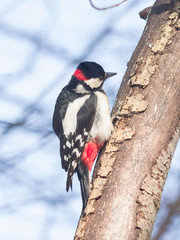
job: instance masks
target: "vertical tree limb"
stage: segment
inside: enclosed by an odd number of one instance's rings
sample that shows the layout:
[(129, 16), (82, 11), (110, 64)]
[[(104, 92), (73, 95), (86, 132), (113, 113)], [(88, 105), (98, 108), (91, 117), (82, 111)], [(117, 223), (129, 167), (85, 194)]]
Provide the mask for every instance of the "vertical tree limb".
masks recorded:
[(110, 140), (105, 147), (98, 160), (95, 169), (93, 177), (93, 187), (84, 216), (80, 219), (78, 227), (75, 235), (75, 239), (85, 239), (89, 240), (110, 239), (116, 240), (149, 239), (151, 234), (154, 222), (159, 206), (164, 184), (169, 170), (173, 154), (180, 135), (180, 40), (180, 21), (176, 12), (170, 12), (170, 0), (158, 0), (154, 5), (149, 16), (149, 18), (140, 41), (132, 56), (122, 83), (118, 93), (116, 102), (112, 112), (112, 116), (114, 125), (114, 131)]

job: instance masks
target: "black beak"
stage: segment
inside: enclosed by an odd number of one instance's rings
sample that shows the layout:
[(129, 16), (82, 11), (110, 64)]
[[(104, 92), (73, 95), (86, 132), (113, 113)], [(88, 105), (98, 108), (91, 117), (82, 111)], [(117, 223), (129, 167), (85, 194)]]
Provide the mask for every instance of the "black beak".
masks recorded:
[(117, 74), (117, 73), (110, 72), (106, 72), (105, 75), (105, 79), (109, 78)]

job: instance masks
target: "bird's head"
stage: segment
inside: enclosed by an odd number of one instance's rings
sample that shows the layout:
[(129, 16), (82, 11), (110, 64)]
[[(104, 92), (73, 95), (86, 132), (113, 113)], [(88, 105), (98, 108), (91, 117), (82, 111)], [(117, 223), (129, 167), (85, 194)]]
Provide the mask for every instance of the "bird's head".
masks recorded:
[(106, 79), (115, 75), (117, 73), (109, 72), (105, 72), (103, 68), (98, 64), (94, 62), (90, 62), (86, 61), (79, 64), (73, 75), (69, 84), (74, 91), (81, 94), (82, 92), (82, 94), (90, 92), (94, 90), (97, 90), (101, 88), (103, 84)]

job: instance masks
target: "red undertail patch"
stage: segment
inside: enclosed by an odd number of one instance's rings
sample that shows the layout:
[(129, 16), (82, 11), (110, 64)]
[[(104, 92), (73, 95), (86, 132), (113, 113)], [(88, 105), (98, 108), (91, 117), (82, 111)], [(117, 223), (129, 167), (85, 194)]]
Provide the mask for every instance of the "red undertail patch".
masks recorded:
[(88, 80), (85, 76), (83, 72), (79, 69), (76, 69), (76, 70), (73, 75), (74, 76), (79, 80), (81, 81), (82, 80)]
[(99, 150), (99, 146), (95, 143), (90, 141), (91, 142), (86, 143), (83, 153), (81, 158), (85, 166), (86, 164), (89, 170), (90, 171), (91, 171), (93, 164), (97, 156)]

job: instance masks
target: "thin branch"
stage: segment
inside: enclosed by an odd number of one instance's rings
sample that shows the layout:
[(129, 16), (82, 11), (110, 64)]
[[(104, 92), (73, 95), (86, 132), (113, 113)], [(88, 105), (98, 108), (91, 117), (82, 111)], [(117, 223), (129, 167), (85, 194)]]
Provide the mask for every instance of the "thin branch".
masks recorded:
[(97, 10), (105, 10), (116, 7), (127, 1), (129, 0), (124, 0), (117, 4), (109, 6), (110, 7), (100, 8), (95, 6), (92, 2), (92, 0), (89, 0), (90, 3), (92, 7), (96, 9)]

